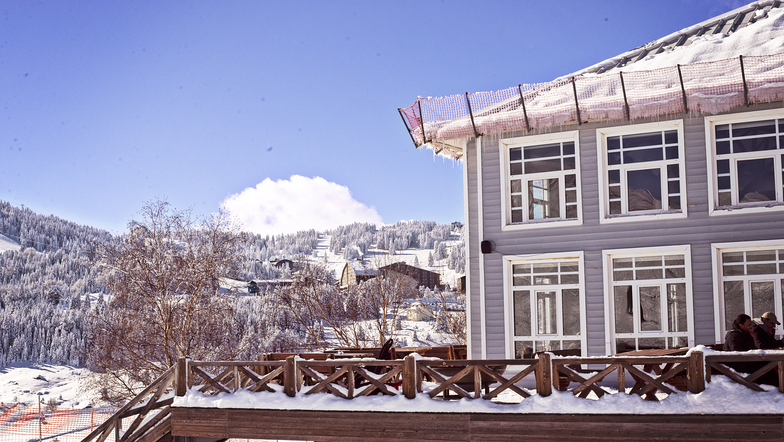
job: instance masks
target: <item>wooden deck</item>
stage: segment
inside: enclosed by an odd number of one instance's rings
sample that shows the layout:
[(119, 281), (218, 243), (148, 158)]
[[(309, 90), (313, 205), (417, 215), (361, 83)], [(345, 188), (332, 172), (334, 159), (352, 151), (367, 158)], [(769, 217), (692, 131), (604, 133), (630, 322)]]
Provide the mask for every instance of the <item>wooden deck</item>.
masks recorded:
[(702, 441), (784, 441), (784, 415), (636, 415), (548, 414), (461, 413), (313, 411), (183, 408), (174, 407), (171, 416), (171, 433), (174, 437), (229, 438), (330, 441), (497, 441), (654, 441), (677, 440)]

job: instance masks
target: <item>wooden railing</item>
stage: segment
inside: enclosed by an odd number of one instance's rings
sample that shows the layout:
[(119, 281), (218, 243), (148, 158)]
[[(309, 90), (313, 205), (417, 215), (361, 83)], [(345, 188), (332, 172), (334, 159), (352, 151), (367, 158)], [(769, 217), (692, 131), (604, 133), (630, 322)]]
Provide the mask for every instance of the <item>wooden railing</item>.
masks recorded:
[[(173, 366), (166, 371), (154, 382), (83, 439), (83, 442), (93, 441), (98, 442), (103, 442), (113, 433), (115, 442), (128, 442), (135, 441), (158, 430), (160, 437), (152, 437), (153, 441), (165, 435), (166, 429), (162, 430), (170, 413), (170, 409), (173, 402), (173, 394), (171, 394), (175, 388), (175, 375), (177, 367)], [(126, 431), (122, 430), (123, 420), (136, 416)]]
[[(762, 391), (758, 381), (777, 385), (780, 392), (784, 393), (784, 352), (742, 355), (734, 354), (712, 354), (705, 356), (700, 351), (691, 351), (688, 356), (626, 357), (553, 357), (545, 352), (535, 359), (463, 360), (443, 360), (410, 355), (401, 360), (351, 359), (310, 360), (289, 355), (285, 360), (236, 361), (203, 362), (181, 359), (158, 379), (85, 438), (83, 442), (103, 442), (113, 433), (116, 442), (131, 442), (142, 438), (156, 440), (155, 435), (165, 436), (165, 420), (169, 415), (174, 396), (185, 396), (190, 389), (209, 395), (241, 391), (281, 393), (291, 396), (325, 393), (348, 399), (375, 394), (404, 396), (410, 399), (425, 393), (431, 398), (449, 399), (453, 393), (456, 398), (493, 400), (506, 391), (516, 394), (524, 399), (532, 395), (549, 396), (553, 390), (568, 391), (581, 398), (620, 393), (639, 395), (648, 400), (659, 400), (656, 393), (674, 394), (678, 391), (701, 392), (714, 374), (721, 374), (733, 381), (757, 391)], [(136, 417), (127, 429), (122, 432), (122, 420)], [(741, 371), (753, 367), (752, 373), (746, 374)], [(535, 393), (528, 391), (526, 386), (535, 388)], [(633, 381), (631, 388), (627, 388), (627, 381)], [(611, 387), (617, 385), (617, 393)]]
[[(627, 357), (581, 358), (557, 359), (552, 361), (553, 383), (555, 388), (564, 391), (571, 391), (575, 395), (582, 398), (588, 397), (592, 392), (598, 397), (612, 392), (599, 384), (614, 371), (617, 380), (618, 392), (626, 392), (626, 373), (630, 375), (635, 382), (627, 394), (638, 394), (648, 400), (658, 400), (656, 393), (660, 391), (669, 395), (676, 391), (672, 388), (698, 393), (704, 390), (703, 361), (703, 353), (696, 351), (687, 356)], [(576, 387), (570, 389), (572, 383), (578, 383)], [(583, 364), (593, 368), (583, 369)]]
[[(755, 391), (764, 391), (757, 383), (777, 384), (779, 392), (784, 393), (784, 353), (769, 353), (762, 355), (740, 355), (736, 354), (732, 355), (713, 354), (705, 357), (706, 368), (705, 377), (706, 381), (710, 382), (713, 372), (715, 371), (726, 376), (730, 379)], [(749, 370), (750, 374), (742, 373)]]

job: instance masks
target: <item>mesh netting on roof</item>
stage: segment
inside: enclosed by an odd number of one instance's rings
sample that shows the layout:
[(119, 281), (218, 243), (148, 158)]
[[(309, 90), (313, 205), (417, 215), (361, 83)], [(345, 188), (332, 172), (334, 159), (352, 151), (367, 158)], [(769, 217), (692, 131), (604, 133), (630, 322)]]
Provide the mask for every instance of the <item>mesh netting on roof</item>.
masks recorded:
[(413, 105), (400, 110), (417, 147), (430, 143), (439, 154), (455, 158), (462, 157), (462, 150), (449, 145), (448, 140), (518, 130), (533, 130), (568, 124), (579, 124), (590, 121), (647, 118), (683, 113), (715, 114), (751, 104), (784, 100), (784, 54), (762, 56), (751, 56), (662, 68), (654, 70), (588, 75), (544, 83), (520, 86), (492, 92), (485, 92), (436, 98), (419, 98)]

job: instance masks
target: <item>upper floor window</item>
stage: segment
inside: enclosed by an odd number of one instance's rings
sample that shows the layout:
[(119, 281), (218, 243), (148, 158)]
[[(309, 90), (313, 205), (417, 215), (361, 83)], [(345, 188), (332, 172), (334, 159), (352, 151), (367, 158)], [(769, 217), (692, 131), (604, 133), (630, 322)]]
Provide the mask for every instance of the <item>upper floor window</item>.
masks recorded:
[(783, 159), (784, 155), (784, 113), (780, 110), (710, 117), (706, 117), (706, 128), (710, 140), (708, 144), (711, 175), (711, 204), (712, 212), (720, 211), (725, 213), (732, 209), (755, 208), (763, 210), (767, 207), (784, 203)]
[(504, 204), (506, 215), (504, 227), (535, 226), (552, 225), (553, 220), (562, 226), (564, 222), (579, 223), (581, 219), (579, 179), (579, 155), (576, 131), (567, 133), (502, 140), (500, 144), (503, 151), (503, 172), (506, 177), (504, 189)]
[(684, 160), (681, 121), (668, 122), (636, 125), (597, 130), (597, 139), (601, 147), (598, 151), (601, 166), (600, 179), (602, 202), (601, 207), (602, 221), (619, 220), (645, 219), (645, 217), (630, 218), (637, 215), (652, 215), (658, 217), (683, 217), (686, 212)]

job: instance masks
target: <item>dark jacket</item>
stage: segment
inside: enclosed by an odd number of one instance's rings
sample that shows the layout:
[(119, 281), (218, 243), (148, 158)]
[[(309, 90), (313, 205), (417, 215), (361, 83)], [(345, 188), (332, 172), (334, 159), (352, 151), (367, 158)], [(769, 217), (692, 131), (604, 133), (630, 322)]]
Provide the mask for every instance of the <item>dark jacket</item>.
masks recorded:
[(753, 337), (749, 334), (743, 332), (738, 325), (735, 325), (733, 329), (727, 332), (725, 337), (724, 348), (725, 351), (746, 351), (756, 349)]
[(757, 324), (754, 324), (751, 330), (751, 335), (753, 339), (754, 344), (756, 349), (776, 349), (782, 347), (782, 341), (777, 339), (773, 335), (769, 334), (767, 330), (763, 327)]

